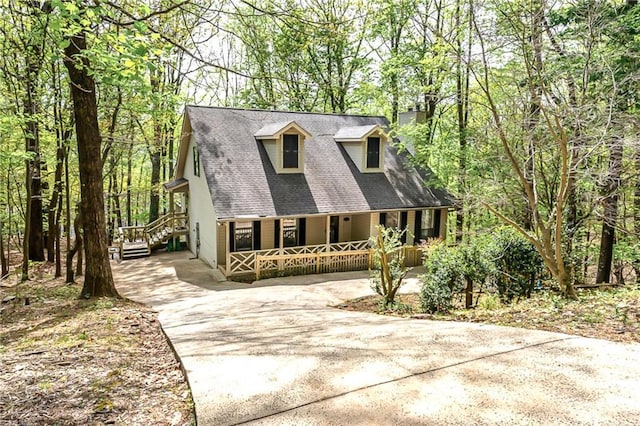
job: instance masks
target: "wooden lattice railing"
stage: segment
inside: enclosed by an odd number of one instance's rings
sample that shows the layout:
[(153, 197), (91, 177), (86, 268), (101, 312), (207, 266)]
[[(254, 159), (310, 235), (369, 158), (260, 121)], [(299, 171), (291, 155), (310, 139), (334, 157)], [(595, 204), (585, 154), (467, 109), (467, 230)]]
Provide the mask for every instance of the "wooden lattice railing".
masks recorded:
[(358, 241), (330, 244), (328, 247), (326, 244), (289, 247), (283, 248), (282, 250), (278, 248), (252, 251), (247, 251), (233, 252), (228, 255), (226, 273), (227, 276), (233, 275), (256, 274), (257, 270), (257, 260), (258, 256), (266, 257), (277, 256), (291, 257), (296, 255), (311, 254), (330, 252), (339, 252), (368, 249), (368, 240)]
[[(255, 274), (256, 278), (280, 274), (287, 275), (365, 270), (371, 267), (371, 257), (367, 240), (329, 244), (302, 246), (251, 251), (232, 252), (227, 257), (227, 263), (225, 272), (227, 276), (238, 275), (251, 275)], [(421, 247), (409, 246), (402, 246), (407, 267), (421, 265), (423, 253)]]

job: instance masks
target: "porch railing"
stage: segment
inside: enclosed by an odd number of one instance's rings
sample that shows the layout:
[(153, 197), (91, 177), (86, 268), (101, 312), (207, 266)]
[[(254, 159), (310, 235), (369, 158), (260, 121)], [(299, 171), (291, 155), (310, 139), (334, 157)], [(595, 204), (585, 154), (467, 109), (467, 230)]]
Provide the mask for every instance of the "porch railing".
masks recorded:
[(146, 225), (138, 226), (127, 226), (118, 228), (118, 237), (116, 242), (119, 246), (121, 260), (122, 259), (144, 254), (148, 255), (151, 251), (151, 249), (161, 244), (169, 239), (186, 233), (188, 229), (188, 217), (186, 213), (177, 213), (173, 212), (162, 216), (156, 220)]
[(257, 256), (267, 257), (278, 256), (290, 257), (296, 255), (311, 254), (331, 252), (341, 252), (359, 250), (368, 250), (368, 240), (356, 241), (331, 244), (327, 246), (327, 244), (312, 245), (270, 249), (250, 251), (231, 252), (227, 257), (226, 276), (235, 275), (252, 274), (257, 273)]
[(267, 276), (274, 276), (281, 272), (290, 275), (317, 274), (331, 272), (342, 272), (358, 270), (365, 270), (370, 268), (370, 250), (359, 250), (357, 251), (339, 251), (323, 252), (289, 255), (256, 256), (256, 279)]
[[(233, 252), (229, 254), (225, 272), (227, 276), (255, 274), (257, 280), (265, 276), (272, 276), (280, 274), (292, 275), (303, 274), (365, 270), (371, 268), (371, 255), (367, 240), (329, 244), (291, 247), (281, 249), (277, 248), (254, 251)], [(415, 266), (422, 264), (422, 249), (414, 246), (403, 246), (406, 266)]]

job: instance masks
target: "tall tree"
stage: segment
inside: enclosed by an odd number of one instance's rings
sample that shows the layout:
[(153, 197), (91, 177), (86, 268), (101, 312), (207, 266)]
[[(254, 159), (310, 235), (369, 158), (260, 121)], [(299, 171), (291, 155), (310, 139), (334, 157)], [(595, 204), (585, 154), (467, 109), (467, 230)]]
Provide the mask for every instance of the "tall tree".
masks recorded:
[(86, 297), (119, 296), (114, 284), (108, 256), (108, 243), (104, 210), (102, 172), (103, 165), (101, 155), (101, 139), (98, 119), (95, 84), (90, 72), (90, 64), (86, 56), (86, 28), (81, 28), (79, 32), (69, 37), (65, 49), (65, 65), (68, 70), (74, 109), (81, 189), (81, 210), (86, 258), (86, 272), (81, 296)]

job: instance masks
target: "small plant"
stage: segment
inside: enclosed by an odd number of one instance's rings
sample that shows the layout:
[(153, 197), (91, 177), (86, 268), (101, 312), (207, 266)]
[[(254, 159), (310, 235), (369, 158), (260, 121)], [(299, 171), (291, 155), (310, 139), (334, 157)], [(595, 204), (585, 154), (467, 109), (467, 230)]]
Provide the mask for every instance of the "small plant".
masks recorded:
[(377, 312), (379, 313), (392, 312), (398, 314), (412, 314), (413, 310), (412, 306), (395, 300), (390, 304), (385, 305), (384, 300), (380, 300), (377, 308)]
[(372, 257), (374, 269), (370, 270), (371, 287), (377, 294), (383, 297), (383, 303), (385, 308), (392, 306), (395, 300), (395, 296), (402, 285), (403, 281), (410, 269), (406, 266), (404, 252), (402, 249), (403, 244), (401, 238), (405, 231), (401, 231), (396, 228), (386, 228), (382, 225), (377, 225), (377, 236), (370, 238), (370, 244), (372, 248)]
[(499, 296), (496, 294), (488, 294), (483, 296), (480, 300), (478, 304), (479, 308), (484, 310), (491, 311), (501, 308), (501, 302)]

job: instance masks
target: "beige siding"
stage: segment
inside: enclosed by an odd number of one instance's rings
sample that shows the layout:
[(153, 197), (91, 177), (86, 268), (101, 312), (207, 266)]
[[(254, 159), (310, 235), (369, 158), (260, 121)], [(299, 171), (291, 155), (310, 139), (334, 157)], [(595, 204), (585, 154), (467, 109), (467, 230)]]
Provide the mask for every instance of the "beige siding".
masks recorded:
[(351, 219), (351, 236), (353, 241), (366, 240), (369, 238), (371, 230), (370, 228), (371, 218), (372, 214), (367, 213), (363, 214), (353, 215)]
[(320, 217), (308, 217), (306, 220), (306, 245), (317, 245), (326, 243), (326, 217), (318, 216)]
[[(339, 219), (340, 223), (339, 232), (339, 241), (342, 242), (352, 241), (352, 227), (351, 216), (340, 216)], [(349, 219), (346, 222), (345, 219)]]
[(226, 227), (224, 223), (220, 223), (217, 227), (217, 256), (218, 264), (226, 264)]
[(261, 249), (269, 249), (274, 248), (274, 240), (275, 224), (274, 220), (262, 220), (261, 223)]
[(363, 169), (363, 143), (361, 142), (346, 142), (341, 144), (349, 156), (361, 172)]
[(441, 209), (440, 227), (439, 234), (440, 238), (445, 239), (446, 239), (447, 228), (448, 214), (448, 209), (444, 208), (446, 209)]
[(263, 140), (262, 142), (265, 149), (270, 160), (275, 170), (278, 168), (277, 145), (275, 140)]

